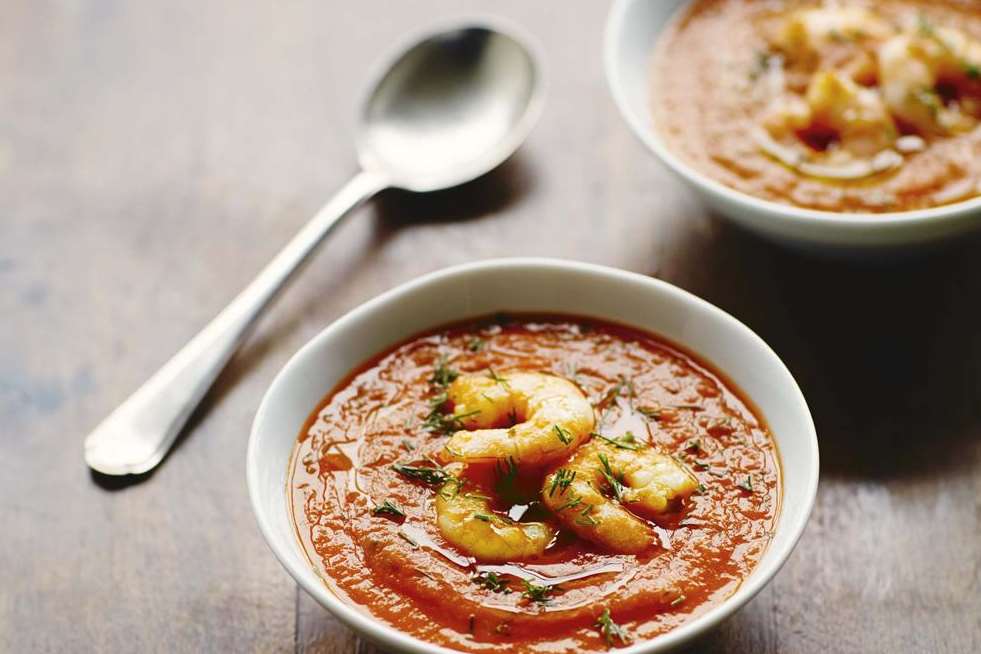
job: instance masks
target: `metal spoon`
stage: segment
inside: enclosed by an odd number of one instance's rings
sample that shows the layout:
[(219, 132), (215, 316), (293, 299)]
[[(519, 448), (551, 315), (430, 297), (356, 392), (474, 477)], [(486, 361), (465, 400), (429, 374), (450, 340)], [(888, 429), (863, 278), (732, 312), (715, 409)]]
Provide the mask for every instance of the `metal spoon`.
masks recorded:
[(270, 301), (317, 246), (351, 209), (385, 188), (394, 187), (423, 193), (456, 186), (486, 173), (508, 158), (520, 145), (536, 121), (542, 105), (542, 79), (530, 50), (514, 35), (482, 23), (461, 25), (426, 35), (398, 53), (378, 77), (363, 105), (357, 136), (358, 156), (362, 170), (329, 201), (236, 299), (88, 436), (85, 442), (85, 459), (91, 468), (109, 475), (136, 474), (148, 471), (162, 460), (191, 414)]

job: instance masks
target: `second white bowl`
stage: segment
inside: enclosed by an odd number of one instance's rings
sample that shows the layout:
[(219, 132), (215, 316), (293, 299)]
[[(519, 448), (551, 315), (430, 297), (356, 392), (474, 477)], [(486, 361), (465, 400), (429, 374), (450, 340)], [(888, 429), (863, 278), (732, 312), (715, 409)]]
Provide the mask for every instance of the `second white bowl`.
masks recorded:
[(657, 39), (665, 26), (691, 0), (614, 0), (606, 27), (604, 53), (606, 77), (615, 102), (631, 129), (645, 145), (671, 169), (698, 191), (709, 205), (735, 222), (762, 235), (784, 242), (826, 249), (862, 248), (900, 246), (936, 240), (981, 227), (981, 198), (929, 209), (881, 214), (856, 214), (829, 212), (801, 208), (760, 199), (730, 188), (702, 174), (670, 151), (654, 127), (651, 96), (651, 59)]

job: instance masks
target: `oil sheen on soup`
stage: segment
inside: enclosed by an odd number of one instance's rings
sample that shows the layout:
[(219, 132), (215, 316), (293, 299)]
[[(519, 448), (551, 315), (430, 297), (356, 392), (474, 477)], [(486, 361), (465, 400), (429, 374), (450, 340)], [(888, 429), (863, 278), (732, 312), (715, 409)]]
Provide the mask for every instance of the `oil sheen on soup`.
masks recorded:
[(836, 2), (806, 0), (696, 0), (669, 25), (656, 47), (653, 70), (654, 121), (670, 149), (705, 174), (737, 190), (764, 199), (820, 210), (850, 212), (890, 212), (927, 208), (961, 201), (981, 194), (981, 4), (973, 0), (847, 0)]
[(290, 466), (287, 491), (298, 538), (313, 567), (334, 594), (396, 628), (427, 641), (472, 653), (503, 645), (517, 652), (600, 651), (659, 635), (708, 610), (732, 594), (753, 570), (770, 542), (780, 503), (780, 472), (776, 447), (765, 423), (724, 377), (683, 351), (650, 334), (615, 324), (575, 317), (514, 314), (456, 324), (414, 337), (367, 362), (330, 392), (312, 414), (299, 437)]

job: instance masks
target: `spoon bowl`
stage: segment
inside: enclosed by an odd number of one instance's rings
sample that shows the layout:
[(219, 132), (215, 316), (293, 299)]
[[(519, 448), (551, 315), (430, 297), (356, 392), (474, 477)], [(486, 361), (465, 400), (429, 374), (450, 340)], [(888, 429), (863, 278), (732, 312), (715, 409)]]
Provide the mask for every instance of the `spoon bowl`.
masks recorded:
[(393, 186), (420, 193), (456, 186), (488, 172), (508, 157), (526, 137), (541, 111), (541, 78), (529, 48), (510, 34), (484, 25), (468, 25), (435, 32), (408, 46), (382, 74), (369, 93), (362, 110), (358, 146), (360, 162), (366, 171), (380, 173)]

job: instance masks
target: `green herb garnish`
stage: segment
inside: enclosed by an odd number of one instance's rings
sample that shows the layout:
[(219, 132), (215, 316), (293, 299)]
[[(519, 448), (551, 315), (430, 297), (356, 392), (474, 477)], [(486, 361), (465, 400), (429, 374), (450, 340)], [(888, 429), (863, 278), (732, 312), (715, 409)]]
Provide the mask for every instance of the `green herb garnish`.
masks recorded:
[(921, 35), (930, 38), (935, 38), (936, 32), (934, 27), (927, 16), (922, 12), (920, 12), (917, 17), (917, 28)]
[(609, 463), (607, 456), (603, 453), (599, 453), (598, 457), (602, 465), (601, 472), (611, 489), (615, 497), (618, 501), (622, 501), (623, 493), (625, 489), (622, 483), (614, 473)]
[(423, 421), (422, 426), (425, 431), (442, 435), (446, 435), (464, 428), (464, 420), (481, 412), (476, 410), (461, 414), (454, 414), (444, 411), (448, 398), (446, 391), (442, 391), (430, 399), (430, 412)]
[(475, 353), (481, 351), (484, 347), (486, 345), (486, 341), (478, 337), (473, 337), (468, 341), (467, 345), (467, 349), (471, 352)]
[(517, 484), (518, 471), (518, 467), (515, 461), (511, 456), (506, 459), (498, 460), (495, 466), (496, 477), (495, 490), (498, 496), (504, 501), (513, 504), (522, 503), (523, 495)]
[(391, 501), (386, 499), (382, 504), (375, 506), (372, 510), (372, 515), (378, 516), (379, 515), (385, 515), (397, 518), (405, 518), (405, 514), (402, 509)]
[(429, 467), (413, 466), (406, 464), (397, 463), (392, 466), (393, 470), (409, 479), (432, 485), (441, 485), (455, 478), (444, 469), (440, 467)]
[(621, 644), (625, 645), (629, 643), (630, 639), (625, 629), (613, 621), (608, 606), (598, 618), (595, 626), (599, 629), (609, 647), (614, 645), (614, 640), (619, 640)]
[(736, 486), (741, 489), (749, 493), (753, 493), (754, 491), (751, 475), (747, 475), (746, 479), (742, 482), (737, 483)]
[(506, 594), (512, 592), (507, 582), (493, 572), (485, 572), (477, 575), (472, 578), (473, 582), (482, 587), (493, 592), (500, 592)]
[(636, 450), (640, 449), (643, 446), (638, 441), (635, 435), (628, 430), (624, 436), (617, 438), (611, 438), (603, 435), (597, 432), (593, 432), (593, 436), (597, 437), (619, 449)]
[(513, 484), (518, 474), (518, 467), (513, 457), (509, 457), (505, 460), (499, 460), (496, 464), (496, 470), (498, 477), (498, 484), (507, 486)]
[(536, 585), (526, 580), (522, 580), (525, 589), (522, 593), (522, 596), (532, 601), (540, 603), (548, 603), (552, 598), (551, 596), (554, 591), (559, 590), (559, 586)]
[(474, 518), (484, 522), (491, 522), (493, 517), (487, 514), (475, 513)]
[(455, 371), (447, 365), (448, 359), (447, 355), (441, 354), (438, 359), (433, 373), (429, 380), (430, 384), (441, 387), (446, 387), (455, 380), (459, 376), (459, 372)]
[(597, 406), (606, 409), (617, 397), (625, 397), (629, 400), (637, 395), (633, 382), (622, 375), (620, 375), (617, 382), (606, 392), (600, 401)]
[(553, 430), (559, 440), (565, 445), (569, 445), (572, 441), (572, 437), (570, 433), (559, 425), (554, 423)]
[(510, 388), (505, 378), (501, 377), (495, 372), (493, 368), (488, 367), (488, 375), (493, 381), (502, 386), (505, 390), (510, 391)]
[(553, 496), (557, 488), (560, 492), (560, 494), (564, 494), (576, 476), (576, 472), (563, 468), (561, 468), (554, 473), (549, 490), (549, 497)]
[(760, 50), (755, 53), (754, 61), (749, 74), (750, 80), (754, 82), (762, 76), (769, 70), (771, 61), (776, 55)]
[(451, 476), (446, 481), (439, 489), (436, 493), (445, 500), (450, 500), (457, 496), (465, 485), (463, 480)]
[(575, 523), (580, 526), (594, 526), (599, 524), (599, 521), (594, 518), (591, 513), (595, 507), (592, 505), (586, 505), (579, 514), (579, 516), (575, 519)]

